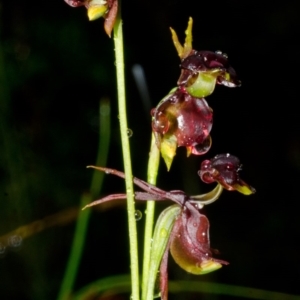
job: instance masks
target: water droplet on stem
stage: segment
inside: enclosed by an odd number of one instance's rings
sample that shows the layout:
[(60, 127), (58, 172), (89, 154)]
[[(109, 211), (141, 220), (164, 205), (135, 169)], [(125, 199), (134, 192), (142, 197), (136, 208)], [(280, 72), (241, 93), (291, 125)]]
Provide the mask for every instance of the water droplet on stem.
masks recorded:
[(129, 128), (127, 130), (127, 135), (129, 138), (133, 135), (133, 131)]
[(5, 254), (6, 248), (4, 244), (0, 243), (0, 256)]
[(135, 213), (135, 220), (137, 221), (141, 220), (142, 216), (142, 212), (140, 210), (136, 210)]
[(9, 237), (8, 241), (8, 245), (13, 248), (17, 248), (21, 246), (22, 242), (22, 237), (18, 235), (13, 235)]

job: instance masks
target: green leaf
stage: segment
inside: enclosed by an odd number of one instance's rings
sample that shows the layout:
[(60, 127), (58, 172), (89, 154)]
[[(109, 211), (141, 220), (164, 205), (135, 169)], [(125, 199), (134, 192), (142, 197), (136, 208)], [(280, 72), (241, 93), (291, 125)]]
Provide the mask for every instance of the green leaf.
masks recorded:
[(156, 223), (153, 238), (151, 250), (150, 266), (149, 273), (149, 277), (147, 288), (147, 294), (146, 299), (153, 299), (153, 296), (156, 279), (162, 258), (166, 250), (172, 229), (175, 221), (177, 217), (181, 211), (181, 207), (178, 205), (172, 205), (164, 210), (160, 215)]

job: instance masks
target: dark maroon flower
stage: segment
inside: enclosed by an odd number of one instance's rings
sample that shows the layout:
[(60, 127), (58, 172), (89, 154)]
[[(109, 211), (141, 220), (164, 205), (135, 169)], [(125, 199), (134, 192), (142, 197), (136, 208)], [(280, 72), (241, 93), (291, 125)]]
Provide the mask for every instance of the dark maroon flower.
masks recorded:
[(171, 28), (173, 42), (181, 60), (181, 74), (177, 84), (181, 87), (185, 88), (192, 96), (201, 98), (210, 95), (214, 90), (216, 84), (221, 84), (230, 87), (235, 87), (241, 84), (237, 78), (235, 70), (229, 64), (227, 55), (219, 51), (214, 52), (208, 51), (197, 51), (192, 48), (192, 26), (193, 22), (192, 18), (189, 18), (188, 26), (185, 32), (186, 36), (184, 46), (179, 41), (176, 32)]
[[(137, 178), (133, 177), (133, 182), (146, 192), (135, 192), (135, 199), (146, 201), (150, 199), (156, 201), (169, 200), (177, 204), (169, 207), (161, 213), (156, 225), (153, 240), (151, 259), (151, 264), (153, 263), (160, 267), (160, 279), (161, 299), (167, 300), (168, 282), (167, 266), (169, 249), (176, 263), (187, 272), (198, 275), (205, 274), (221, 268), (222, 264), (227, 265), (228, 262), (216, 259), (212, 257), (214, 251), (210, 247), (209, 226), (209, 222), (206, 216), (200, 213), (199, 209), (208, 201), (207, 195), (215, 199), (214, 193), (198, 196), (188, 196), (181, 190), (165, 191)], [(126, 199), (126, 194), (113, 194), (93, 202), (85, 207), (89, 207), (113, 200)], [(119, 171), (112, 169), (91, 166), (92, 168), (125, 178), (125, 174)], [(155, 277), (158, 271), (154, 268), (150, 267), (154, 274), (150, 273)], [(205, 201), (199, 201), (200, 198)], [(155, 288), (153, 286), (147, 288)]]
[(202, 162), (200, 171), (198, 173), (201, 179), (206, 183), (219, 182), (226, 190), (236, 190), (242, 193), (247, 195), (255, 193), (255, 189), (241, 180), (238, 173), (241, 169), (240, 162), (238, 158), (229, 154), (221, 154), (216, 156), (210, 160), (206, 160)]
[(194, 84), (200, 72), (209, 75), (216, 78), (217, 83), (230, 87), (240, 86), (240, 82), (237, 78), (236, 72), (229, 64), (227, 55), (219, 51), (214, 52), (208, 51), (197, 51), (193, 50), (190, 55), (183, 59), (180, 66), (182, 70), (181, 75), (178, 81), (178, 85), (188, 87)]
[[(169, 249), (173, 258), (178, 265), (187, 272), (197, 275), (203, 275), (214, 271), (222, 267), (222, 265), (228, 265), (229, 263), (223, 260), (213, 258), (213, 252), (218, 252), (210, 248), (209, 226), (209, 221), (207, 217), (199, 212), (197, 206), (189, 201), (192, 200), (188, 198), (182, 203), (180, 215), (174, 216), (176, 219), (172, 228), (169, 241), (165, 250), (160, 267), (160, 282), (161, 300), (167, 300), (168, 284), (168, 274), (167, 269)], [(159, 220), (156, 226), (159, 226)], [(156, 237), (154, 234), (154, 242)], [(182, 196), (187, 196), (183, 194)]]
[(88, 16), (90, 21), (94, 20), (101, 17), (104, 17), (105, 21), (104, 22), (104, 28), (107, 34), (110, 36), (116, 19), (118, 7), (118, 0), (64, 0), (66, 3), (73, 7), (85, 6), (87, 8), (88, 12)]
[(206, 153), (209, 149), (211, 145), (210, 133), (213, 121), (213, 113), (211, 109), (204, 98), (197, 98), (192, 96), (183, 89), (177, 88), (176, 90), (167, 96), (160, 102), (156, 108), (151, 111), (152, 119), (152, 128), (156, 137), (157, 144), (161, 151), (164, 158), (170, 156), (172, 161), (177, 147), (183, 146), (187, 148), (188, 154), (192, 153), (198, 155)]

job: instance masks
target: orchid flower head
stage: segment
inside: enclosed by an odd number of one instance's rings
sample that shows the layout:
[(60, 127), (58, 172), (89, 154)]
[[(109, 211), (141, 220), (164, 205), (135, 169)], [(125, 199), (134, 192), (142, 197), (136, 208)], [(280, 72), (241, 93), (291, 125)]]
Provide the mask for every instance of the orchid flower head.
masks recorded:
[(229, 87), (235, 87), (240, 86), (241, 82), (237, 78), (236, 72), (231, 66), (228, 61), (228, 56), (220, 51), (213, 52), (211, 51), (198, 51), (192, 48), (192, 29), (193, 21), (190, 17), (188, 24), (188, 26), (185, 32), (186, 36), (185, 42), (183, 46), (179, 42), (176, 32), (171, 28), (173, 42), (181, 60), (180, 69), (181, 67), (181, 74), (177, 82), (178, 86), (183, 87), (193, 96), (198, 97), (205, 97), (211, 94), (214, 90), (216, 84), (220, 84)]
[(246, 195), (254, 194), (256, 190), (241, 179), (239, 175), (239, 171), (241, 170), (241, 165), (239, 159), (235, 156), (228, 154), (221, 154), (216, 156), (212, 159), (203, 161), (199, 170), (198, 174), (203, 182), (208, 183), (217, 182), (222, 185), (226, 189), (231, 191), (236, 190)]
[(190, 55), (182, 60), (180, 65), (181, 69), (181, 74), (177, 82), (178, 86), (184, 86), (191, 95), (198, 96), (207, 96), (213, 92), (216, 83), (222, 85), (229, 87), (237, 87), (241, 85), (241, 83), (238, 79), (235, 71), (228, 62), (228, 56), (220, 51), (213, 52), (211, 51), (197, 51), (193, 50)]
[[(169, 251), (177, 264), (183, 269), (188, 272), (197, 275), (205, 274), (216, 270), (229, 263), (212, 257), (217, 251), (210, 248), (209, 224), (208, 218), (199, 211), (204, 205), (209, 204), (218, 199), (222, 191), (218, 186), (210, 193), (198, 196), (189, 196), (182, 191), (178, 190), (165, 191), (140, 179), (133, 177), (133, 183), (142, 189), (143, 192), (135, 191), (135, 199), (145, 201), (150, 199), (153, 201), (163, 201), (167, 200), (172, 201), (175, 205), (170, 206), (162, 212), (157, 221), (155, 227), (151, 249), (151, 257), (150, 274), (149, 279), (152, 282), (148, 284), (148, 289), (154, 289), (155, 279), (160, 269), (160, 281), (161, 299), (167, 300), (168, 284), (168, 275), (167, 268)], [(85, 208), (115, 200), (126, 199), (126, 194), (113, 194), (88, 204)], [(124, 178), (125, 178), (125, 173), (112, 169), (100, 167), (89, 166), (89, 167)]]
[(201, 155), (207, 152), (211, 146), (210, 132), (213, 124), (213, 112), (204, 98), (197, 98), (192, 96), (183, 89), (179, 88), (176, 88), (159, 103), (156, 108), (152, 109), (151, 113), (152, 117), (152, 129), (155, 135), (157, 145), (160, 149), (163, 157), (169, 170), (177, 148), (183, 146), (187, 148), (188, 155), (192, 154)]
[(114, 26), (117, 14), (118, 8), (118, 0), (64, 0), (67, 4), (73, 7), (85, 6), (87, 8), (88, 12), (88, 17), (90, 21), (92, 21), (102, 17), (105, 19), (104, 24), (104, 28), (108, 36), (110, 37), (111, 35), (112, 30)]

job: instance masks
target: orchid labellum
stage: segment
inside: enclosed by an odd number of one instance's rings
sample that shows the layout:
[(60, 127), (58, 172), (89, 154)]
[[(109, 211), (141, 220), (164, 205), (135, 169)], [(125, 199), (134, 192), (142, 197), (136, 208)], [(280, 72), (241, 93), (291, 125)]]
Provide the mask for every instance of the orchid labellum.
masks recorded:
[[(151, 249), (151, 258), (150, 273), (148, 285), (149, 294), (154, 289), (157, 272), (160, 270), (160, 286), (161, 296), (163, 300), (167, 300), (168, 284), (168, 275), (167, 268), (169, 251), (177, 264), (186, 271), (193, 274), (199, 275), (208, 273), (218, 269), (223, 265), (227, 265), (228, 262), (214, 258), (213, 255), (214, 251), (210, 248), (209, 225), (208, 218), (203, 214), (200, 211), (203, 206), (211, 203), (218, 199), (224, 187), (228, 187), (225, 183), (228, 177), (235, 177), (238, 183), (242, 183), (237, 174), (239, 170), (239, 164), (229, 169), (227, 167), (229, 163), (238, 161), (233, 156), (228, 160), (214, 158), (211, 165), (205, 171), (217, 174), (215, 171), (211, 171), (213, 167), (219, 166), (218, 177), (213, 179), (219, 183), (210, 193), (194, 196), (189, 196), (180, 190), (165, 191), (140, 179), (133, 177), (133, 183), (144, 191), (135, 191), (135, 199), (145, 201), (149, 200), (158, 201), (163, 201), (168, 200), (176, 203), (163, 211), (156, 222)], [(122, 199), (126, 199), (126, 194), (113, 194), (88, 204), (85, 208), (100, 204), (109, 201)], [(113, 174), (125, 179), (125, 173), (116, 170), (107, 168), (90, 166), (91, 167), (109, 174)], [(252, 194), (255, 190), (247, 185)], [(225, 173), (221, 170), (228, 170)], [(220, 158), (224, 158), (221, 154)]]

